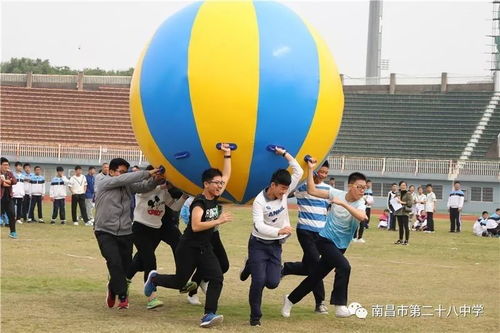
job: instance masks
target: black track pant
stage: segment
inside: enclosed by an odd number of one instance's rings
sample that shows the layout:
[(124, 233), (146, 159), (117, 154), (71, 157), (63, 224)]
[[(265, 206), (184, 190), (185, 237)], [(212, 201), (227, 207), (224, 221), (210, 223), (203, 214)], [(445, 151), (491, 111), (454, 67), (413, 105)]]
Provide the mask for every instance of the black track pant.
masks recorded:
[[(154, 269), (156, 269), (156, 259), (155, 252), (161, 241), (163, 241), (171, 247), (172, 253), (175, 260), (175, 252), (181, 236), (181, 233), (178, 228), (178, 224), (167, 223), (163, 223), (160, 229), (154, 229), (155, 233), (149, 233), (149, 237), (145, 241), (149, 243), (146, 246), (146, 253), (152, 254), (149, 248), (151, 245), (155, 262)], [(143, 261), (143, 256), (139, 252), (139, 247), (135, 244), (138, 250), (133, 257), (127, 276), (131, 280), (137, 272), (144, 271), (144, 281), (146, 280), (151, 268), (144, 267), (147, 265), (152, 268), (151, 262), (145, 265)], [(134, 226), (137, 222), (133, 226), (134, 238), (135, 236)], [(142, 229), (142, 227), (135, 227), (136, 228)], [(134, 243), (137, 241), (134, 239)]]
[(15, 220), (20, 220), (22, 217), (23, 219), (23, 202), (24, 198), (13, 198), (15, 214)]
[(455, 231), (460, 232), (461, 229), (460, 212), (458, 208), (451, 208), (449, 209), (450, 217), (450, 231), (454, 232)]
[(14, 209), (14, 204), (13, 200), (7, 192), (1, 199), (1, 210), (0, 215), (7, 214), (8, 219), (9, 223), (10, 232), (16, 232), (16, 225)]
[(22, 217), (26, 220), (29, 214), (30, 208), (31, 196), (27, 194), (26, 194), (23, 199), (22, 210)]
[(34, 216), (35, 204), (37, 207), (38, 217), (39, 219), (43, 219), (42, 206), (42, 196), (40, 195), (32, 195), (31, 197), (29, 211), (29, 215), (28, 217), (33, 220), (34, 220)]
[[(223, 274), (225, 274), (229, 269), (229, 263), (227, 255), (224, 247), (221, 241), (219, 231), (214, 231), (211, 241), (213, 251), (217, 258)], [(195, 282), (199, 285), (204, 278), (200, 274), (198, 269), (194, 274), (191, 280)], [(197, 293), (197, 288), (189, 293), (189, 296), (192, 296)]]
[(427, 212), (427, 230), (430, 231), (434, 231), (434, 225), (433, 212)]
[(77, 204), (80, 208), (80, 212), (83, 219), (86, 224), (88, 222), (88, 218), (86, 209), (85, 198), (85, 194), (74, 194), (72, 195), (71, 204), (71, 210), (73, 222), (78, 222), (77, 215), (76, 210), (77, 212)]
[(392, 213), (390, 213), (390, 217), (389, 230), (395, 231), (396, 229), (396, 218), (394, 214)]
[[(320, 238), (319, 233), (303, 229), (297, 228), (297, 237), (304, 253), (301, 262), (288, 262), (284, 263), (283, 272), (282, 270), (283, 275), (297, 275), (306, 276), (312, 273), (313, 270), (320, 260), (320, 254), (316, 244), (316, 241)], [(317, 305), (321, 304), (325, 298), (325, 291), (323, 281), (320, 281), (317, 286), (313, 290), (313, 294)]]
[(118, 236), (112, 235), (112, 234), (100, 231), (95, 231), (95, 235), (102, 255), (105, 258), (110, 278), (109, 285), (109, 289), (113, 294), (118, 295), (122, 300), (127, 294), (127, 285), (126, 272), (128, 271), (132, 258), (132, 247), (133, 249), (132, 235)]
[(56, 221), (55, 220), (59, 214), (61, 221), (65, 221), (66, 220), (65, 203), (65, 198), (60, 198), (62, 199), (54, 199), (53, 204), (53, 210), (52, 217), (52, 221)]
[(409, 216), (403, 215), (398, 215), (397, 217), (399, 232), (399, 240), (403, 240), (403, 234), (407, 242), (409, 239), (409, 232), (410, 234), (409, 225)]
[(367, 227), (368, 222), (366, 220), (361, 222), (360, 221), (358, 228), (357, 228), (355, 233), (354, 234), (354, 238), (359, 239), (361, 239), (363, 235), (364, 231)]
[(346, 249), (338, 249), (334, 243), (330, 240), (320, 236), (317, 242), (317, 246), (321, 256), (321, 258), (318, 264), (310, 275), (305, 279), (289, 294), (288, 299), (294, 304), (298, 303), (301, 299), (314, 289), (315, 286), (335, 268), (335, 277), (332, 294), (331, 295), (330, 304), (339, 305), (347, 305), (348, 293), (348, 287), (351, 267), (348, 261), (344, 255)]
[(168, 288), (180, 290), (189, 280), (195, 270), (199, 270), (199, 274), (208, 282), (208, 286), (205, 304), (205, 313), (216, 313), (218, 306), (218, 301), (222, 290), (223, 280), (223, 274), (218, 260), (210, 244), (203, 245), (192, 243), (190, 240), (180, 240), (176, 252), (176, 275), (171, 275), (159, 274), (153, 279), (153, 283), (158, 286), (162, 286)]

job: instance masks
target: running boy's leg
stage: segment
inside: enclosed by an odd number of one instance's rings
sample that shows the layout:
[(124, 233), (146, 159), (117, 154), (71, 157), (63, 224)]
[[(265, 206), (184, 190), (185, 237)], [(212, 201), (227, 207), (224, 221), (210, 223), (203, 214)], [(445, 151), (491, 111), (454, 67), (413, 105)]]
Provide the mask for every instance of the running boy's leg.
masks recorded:
[(211, 313), (216, 314), (218, 306), (218, 302), (222, 290), (223, 282), (223, 274), (220, 266), (219, 261), (211, 248), (207, 248), (199, 257), (197, 263), (197, 269), (202, 277), (208, 281), (208, 285), (205, 304), (205, 314)]
[(110, 275), (109, 288), (112, 293), (119, 296), (122, 299), (126, 298), (127, 290), (126, 272), (123, 267), (127, 265), (127, 260), (125, 254), (125, 248), (118, 237), (105, 232), (96, 231), (95, 234), (102, 256), (106, 259), (109, 275)]

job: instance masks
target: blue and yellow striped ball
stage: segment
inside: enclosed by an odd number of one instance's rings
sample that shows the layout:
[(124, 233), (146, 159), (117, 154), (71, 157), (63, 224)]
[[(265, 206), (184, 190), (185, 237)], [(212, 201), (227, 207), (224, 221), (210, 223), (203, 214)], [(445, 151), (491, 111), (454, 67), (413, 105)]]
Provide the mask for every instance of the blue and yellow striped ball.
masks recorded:
[[(246, 1), (206, 1), (192, 4), (168, 18), (159, 28), (143, 51), (133, 75), (130, 98), (132, 124), (139, 145), (152, 165), (165, 165), (170, 180), (181, 189), (192, 194), (201, 192), (201, 172), (210, 166), (222, 168), (223, 162), (222, 153), (215, 148), (217, 142), (230, 142), (239, 145), (232, 158), (232, 176), (225, 194), (225, 199), (241, 203), (248, 202), (267, 186), (274, 171), (287, 166), (286, 160), (265, 150), (270, 143), (283, 146), (305, 166), (303, 160), (304, 155), (310, 154), (320, 159), (325, 158), (331, 149), (340, 126), (343, 108), (343, 94), (339, 74), (327, 46), (314, 29), (287, 7), (276, 2)], [(189, 158), (176, 159), (175, 154), (189, 152)]]

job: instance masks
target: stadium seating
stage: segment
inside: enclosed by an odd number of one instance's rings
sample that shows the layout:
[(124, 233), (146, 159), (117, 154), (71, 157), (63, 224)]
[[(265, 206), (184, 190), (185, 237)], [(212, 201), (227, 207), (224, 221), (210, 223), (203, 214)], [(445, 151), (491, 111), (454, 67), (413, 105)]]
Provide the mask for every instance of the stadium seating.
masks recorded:
[(1, 137), (3, 141), (28, 142), (41, 142), (86, 145), (120, 146), (132, 148), (137, 148), (130, 121), (128, 99), (128, 89), (104, 89), (97, 91), (80, 91), (65, 89), (44, 89), (40, 88), (30, 89), (18, 87), (0, 86), (1, 98)]
[(414, 158), (447, 159), (458, 159), (480, 119), (492, 95), (491, 92), (455, 92), (451, 93), (389, 94), (346, 93), (344, 115), (340, 132), (333, 149), (334, 155), (377, 156)]
[[(482, 116), (485, 108), (492, 96), (492, 92), (465, 92), (402, 94), (382, 94), (345, 92), (345, 108), (340, 132), (333, 149), (334, 155), (414, 158), (425, 159), (458, 159)], [(0, 114), (1, 120), (0, 132), (2, 141), (29, 143), (39, 142), (100, 146), (113, 146), (138, 149), (131, 126), (128, 101), (129, 93), (127, 88), (102, 87), (98, 90), (85, 90), (32, 88), (0, 86)], [(496, 139), (500, 125), (500, 112), (497, 110), (492, 117), (470, 159), (483, 159), (492, 142)]]
[(470, 157), (470, 159), (483, 159), (487, 153), (490, 148), (491, 144), (496, 141), (497, 137), (500, 132), (500, 106), (497, 105), (495, 112), (493, 112), (492, 116), (489, 121), (488, 124), (483, 132)]

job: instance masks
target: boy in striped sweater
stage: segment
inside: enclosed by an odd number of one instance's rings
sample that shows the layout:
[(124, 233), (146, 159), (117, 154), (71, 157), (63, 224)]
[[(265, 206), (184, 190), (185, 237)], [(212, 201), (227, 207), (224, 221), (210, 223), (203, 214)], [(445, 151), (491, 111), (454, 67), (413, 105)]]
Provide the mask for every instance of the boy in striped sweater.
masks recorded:
[[(295, 192), (299, 211), (297, 227), (297, 237), (303, 252), (302, 261), (296, 262), (286, 262), (283, 267), (282, 276), (291, 275), (295, 275), (306, 276), (311, 273), (315, 266), (320, 261), (320, 255), (316, 245), (316, 241), (319, 237), (319, 233), (323, 228), (326, 222), (327, 210), (330, 204), (329, 199), (319, 198), (311, 195), (307, 193), (307, 184), (305, 183), (297, 188)], [(328, 309), (324, 303), (325, 293), (323, 280), (313, 289), (313, 293), (316, 303), (315, 312), (319, 314), (328, 314)], [(321, 167), (314, 175), (314, 183), (316, 188), (321, 190), (330, 191), (331, 186), (323, 182), (327, 178), (329, 169), (328, 161), (325, 161)]]
[(55, 224), (55, 221), (59, 213), (62, 226), (66, 223), (65, 206), (65, 201), (67, 194), (67, 185), (69, 181), (64, 175), (64, 171), (63, 167), (59, 166), (56, 168), (57, 174), (51, 181), (50, 188), (50, 197), (53, 202), (53, 211), (52, 215), (51, 224)]
[(34, 215), (35, 205), (38, 209), (38, 223), (44, 223), (43, 218), (42, 205), (43, 197), (45, 193), (45, 178), (41, 174), (41, 166), (35, 166), (34, 171), (35, 174), (31, 176), (30, 182), (31, 186), (31, 199), (30, 204), (29, 217), (28, 221), (35, 221)]
[(31, 166), (28, 162), (23, 164), (24, 176), (23, 180), (24, 184), (24, 188), (25, 194), (23, 200), (22, 212), (22, 216), (25, 222), (30, 222), (28, 219), (31, 201), (31, 179), (32, 175), (31, 170)]
[(461, 185), (459, 181), (454, 182), (454, 189), (449, 195), (447, 206), (449, 210), (450, 218), (450, 232), (461, 232), (461, 226), (460, 213), (463, 207), (464, 201), (464, 193), (461, 189)]
[(22, 166), (22, 162), (15, 162), (15, 170), (14, 174), (16, 178), (17, 182), (12, 188), (12, 195), (14, 202), (14, 207), (16, 223), (22, 224), (23, 212), (23, 202), (25, 194), (24, 179), (24, 175)]

